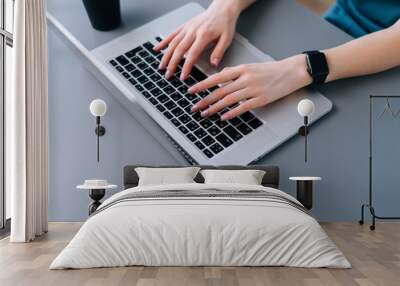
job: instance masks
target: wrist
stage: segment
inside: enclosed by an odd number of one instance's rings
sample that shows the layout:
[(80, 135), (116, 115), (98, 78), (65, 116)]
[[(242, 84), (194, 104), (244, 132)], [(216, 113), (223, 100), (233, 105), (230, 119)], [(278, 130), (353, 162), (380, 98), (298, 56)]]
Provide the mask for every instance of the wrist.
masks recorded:
[(229, 0), (231, 1), (223, 0), (214, 0), (209, 7), (210, 9), (215, 8), (220, 11), (227, 14), (227, 15), (231, 17), (238, 18), (240, 14), (244, 8), (242, 2), (242, 0)]
[(311, 76), (310, 75), (307, 70), (306, 55), (303, 54), (299, 54), (285, 59), (281, 61), (284, 63), (288, 70), (287, 69), (289, 79), (293, 82), (298, 89), (310, 85), (313, 81)]

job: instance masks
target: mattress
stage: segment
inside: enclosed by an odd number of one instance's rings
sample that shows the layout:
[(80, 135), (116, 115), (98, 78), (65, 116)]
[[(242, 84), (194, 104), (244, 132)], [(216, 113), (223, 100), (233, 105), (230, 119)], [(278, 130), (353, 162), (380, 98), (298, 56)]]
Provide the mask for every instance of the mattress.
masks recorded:
[(149, 266), (276, 266), (311, 267), (350, 268), (350, 264), (343, 254), (330, 239), (318, 223), (296, 199), (280, 190), (262, 186), (231, 184), (205, 184), (194, 183), (188, 184), (142, 186), (128, 189), (114, 195), (105, 201), (99, 208), (83, 225), (75, 236), (50, 265), (50, 269), (114, 267), (140, 265)]

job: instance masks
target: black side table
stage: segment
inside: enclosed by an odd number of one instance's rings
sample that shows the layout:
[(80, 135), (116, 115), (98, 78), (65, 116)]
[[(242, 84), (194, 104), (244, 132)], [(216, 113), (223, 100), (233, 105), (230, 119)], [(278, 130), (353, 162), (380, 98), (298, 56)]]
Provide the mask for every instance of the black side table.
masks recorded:
[(306, 209), (311, 210), (313, 206), (313, 182), (321, 180), (321, 177), (290, 177), (289, 180), (296, 181), (297, 189), (296, 194), (297, 200), (303, 204)]
[(100, 201), (105, 195), (106, 190), (115, 188), (118, 186), (108, 184), (106, 180), (85, 180), (85, 184), (77, 186), (77, 189), (85, 190), (89, 190), (89, 196), (93, 201), (89, 204), (88, 209), (89, 216), (94, 212), (95, 212), (100, 205), (101, 205), (101, 201)]

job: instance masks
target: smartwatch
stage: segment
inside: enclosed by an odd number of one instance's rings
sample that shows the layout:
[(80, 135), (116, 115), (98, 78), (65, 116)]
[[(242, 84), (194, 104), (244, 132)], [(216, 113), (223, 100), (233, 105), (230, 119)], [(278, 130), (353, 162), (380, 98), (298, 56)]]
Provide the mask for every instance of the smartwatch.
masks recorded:
[(327, 77), (329, 73), (329, 69), (325, 54), (321, 52), (316, 50), (311, 50), (313, 51), (306, 51), (302, 53), (306, 55), (307, 71), (310, 75), (311, 76), (313, 81), (312, 84), (314, 85), (323, 84), (326, 80)]

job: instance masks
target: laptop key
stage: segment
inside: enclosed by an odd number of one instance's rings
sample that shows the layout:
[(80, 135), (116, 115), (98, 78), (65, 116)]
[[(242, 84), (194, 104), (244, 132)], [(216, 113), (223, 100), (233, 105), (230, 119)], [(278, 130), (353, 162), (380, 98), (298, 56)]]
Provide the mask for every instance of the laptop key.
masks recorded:
[(223, 149), (223, 147), (217, 143), (216, 143), (209, 148), (216, 154), (220, 153)]
[(158, 35), (155, 39), (159, 42), (163, 41), (161, 40), (163, 39), (159, 36)]
[(201, 141), (207, 146), (209, 146), (215, 142), (215, 141), (210, 135), (206, 135), (208, 136), (202, 138)]
[(189, 128), (190, 131), (193, 131), (197, 129), (198, 127), (199, 129), (199, 125), (193, 121), (191, 121), (186, 124), (187, 128)]
[(184, 95), (188, 100), (192, 101), (196, 99), (197, 97), (195, 94), (187, 93)]
[(182, 107), (183, 108), (184, 108), (190, 104), (188, 100), (187, 102), (187, 100), (183, 98), (183, 100), (182, 98), (179, 102), (178, 100), (178, 105)]
[(155, 86), (152, 82), (148, 81), (145, 85), (144, 83), (144, 87), (148, 90), (150, 90), (154, 88)]
[(141, 62), (142, 60), (137, 56), (135, 56), (131, 58), (131, 61), (135, 64), (137, 64)]
[[(165, 107), (170, 110), (174, 109), (177, 105), (172, 101), (170, 99), (169, 101), (165, 103)], [(179, 114), (181, 114), (184, 112), (182, 111), (183, 112)]]
[(237, 132), (235, 128), (231, 126), (226, 126), (228, 127), (224, 128), (224, 132), (230, 137), (234, 140), (236, 141), (242, 138), (243, 137), (238, 131)]
[(155, 60), (155, 58), (151, 56), (149, 56), (144, 59), (148, 64), (149, 64), (153, 63)]
[(233, 145), (233, 141), (226, 136), (225, 134), (221, 133), (220, 135), (216, 136), (217, 141), (223, 145), (225, 147), (227, 147), (231, 145), (232, 143)]
[(189, 132), (187, 128), (183, 126), (180, 126), (179, 129), (183, 134), (187, 134)]
[(178, 119), (184, 124), (188, 123), (191, 119), (187, 114), (182, 114), (184, 115), (181, 115)]
[(142, 93), (145, 98), (150, 98), (151, 96), (151, 94), (149, 92), (145, 91), (142, 92)]
[(116, 61), (122, 65), (123, 66), (127, 65), (128, 63), (129, 65), (129, 61), (125, 56), (121, 55), (117, 57), (116, 60)]
[(134, 65), (130, 63), (131, 64), (126, 65), (125, 68), (128, 72), (129, 72), (135, 69)]
[(200, 125), (206, 129), (210, 127), (212, 124), (212, 122), (210, 120), (206, 119), (204, 119), (204, 120), (200, 122)]
[(212, 152), (210, 150), (206, 149), (204, 149), (203, 152), (208, 158), (212, 158), (214, 156)]
[(232, 125), (236, 126), (242, 123), (242, 121), (237, 117), (235, 117), (233, 118), (229, 120), (228, 120)]
[(148, 78), (143, 75), (138, 78), (137, 79), (138, 82), (142, 84), (143, 84), (149, 81)]
[(138, 78), (142, 76), (143, 75), (140, 71), (136, 69), (137, 70), (132, 71), (131, 74), (133, 77)]
[(197, 140), (195, 136), (193, 134), (189, 133), (190, 134), (187, 134), (188, 139), (193, 142)]
[(142, 91), (144, 91), (144, 89), (141, 85), (137, 84), (136, 83), (135, 87), (137, 90), (141, 92)]
[(226, 121), (221, 121), (223, 120), (218, 119), (215, 123), (218, 127), (223, 128), (229, 125), (228, 124)]
[(155, 71), (153, 69), (149, 68), (148, 68), (144, 70), (144, 73), (148, 76), (153, 75), (151, 74), (155, 74)]
[(195, 84), (196, 82), (193, 78), (189, 76), (188, 78), (183, 81), (189, 86), (191, 86)]
[(181, 99), (182, 99), (182, 95), (178, 94), (180, 93), (175, 92), (171, 94), (170, 97), (172, 99), (175, 101), (177, 101)]
[(164, 103), (170, 99), (164, 94), (163, 94), (161, 95), (157, 98), (161, 103)]
[(163, 113), (166, 118), (168, 119), (172, 119), (173, 117), (173, 115), (168, 111), (166, 111)]
[(208, 131), (211, 135), (215, 136), (220, 133), (220, 130), (215, 126), (211, 126), (208, 130)]
[(126, 72), (123, 72), (122, 74), (125, 78), (129, 79), (127, 78), (130, 78), (130, 74)]
[(251, 131), (252, 133), (252, 129), (249, 126), (244, 123), (243, 123), (239, 125), (238, 124), (237, 128), (242, 134), (246, 135), (250, 133)]
[[(183, 110), (178, 107), (174, 109), (170, 112), (177, 117), (183, 114), (184, 113)], [(169, 109), (168, 106), (167, 108)]]
[(192, 67), (191, 76), (198, 81), (201, 81), (207, 78), (207, 76), (196, 67), (194, 65), (193, 69)]
[(115, 66), (116, 70), (120, 72), (120, 73), (124, 71), (124, 69), (120, 66), (116, 66), (116, 68)]
[(249, 122), (247, 123), (254, 129), (255, 129), (262, 125), (263, 124), (259, 119), (255, 118)]
[(150, 55), (147, 51), (143, 50), (138, 53), (142, 58), (146, 58), (147, 56), (151, 56)]
[(158, 71), (159, 63), (160, 62), (156, 61), (152, 63), (151, 66), (154, 70)]
[(130, 52), (125, 53), (126, 56), (130, 58), (134, 57), (136, 54), (142, 50), (143, 50), (143, 48), (139, 46), (139, 47), (136, 48), (129, 51)]
[(195, 144), (197, 148), (201, 150), (205, 148), (205, 147), (201, 142), (197, 141), (193, 144)]
[(205, 129), (200, 128), (198, 129), (193, 133), (195, 134), (197, 138), (201, 139), (203, 137), (207, 135), (207, 133), (203, 130)]
[(205, 98), (208, 94), (209, 96), (209, 92), (202, 90), (204, 91), (200, 91), (198, 94), (201, 98)]
[(141, 62), (137, 65), (140, 70), (144, 70), (149, 67), (145, 62)]
[(161, 76), (156, 73), (153, 73), (150, 77), (151, 80), (155, 82), (156, 82), (161, 79)]
[(174, 125), (178, 127), (179, 126), (182, 124), (175, 118), (174, 117), (171, 121)]
[(167, 86), (168, 85), (167, 81), (164, 80), (163, 79), (159, 80), (156, 84), (161, 88), (163, 88)]
[(162, 105), (160, 104), (155, 107), (161, 112), (164, 112), (165, 111), (165, 107)]
[(157, 105), (158, 103), (156, 99), (155, 98), (151, 98), (149, 99), (150, 103), (152, 103), (153, 105)]
[(136, 85), (137, 83), (137, 82), (134, 78), (130, 78), (129, 81), (132, 85)]
[(188, 87), (185, 85), (183, 85), (179, 87), (178, 90), (181, 94), (185, 95), (187, 93)]
[(118, 63), (114, 60), (110, 60), (109, 62), (112, 66), (116, 66), (117, 64)]
[(166, 92), (168, 94), (170, 94), (176, 91), (175, 90), (172, 86), (168, 85), (170, 86), (168, 86), (163, 89), (165, 93)]
[(192, 117), (194, 120), (198, 122), (202, 120), (203, 118), (200, 113), (201, 112), (197, 112), (193, 114)]
[(249, 112), (246, 112), (244, 113), (239, 116), (243, 121), (248, 122), (256, 117), (251, 113)]
[(160, 89), (156, 88), (152, 89), (150, 92), (153, 96), (158, 97), (161, 93), (162, 95), (162, 91)]
[(184, 84), (175, 76), (170, 80), (170, 83), (176, 88), (180, 87), (180, 86)]
[(191, 114), (192, 114), (191, 109), (192, 107), (189, 105), (184, 108), (184, 109), (186, 113)]

